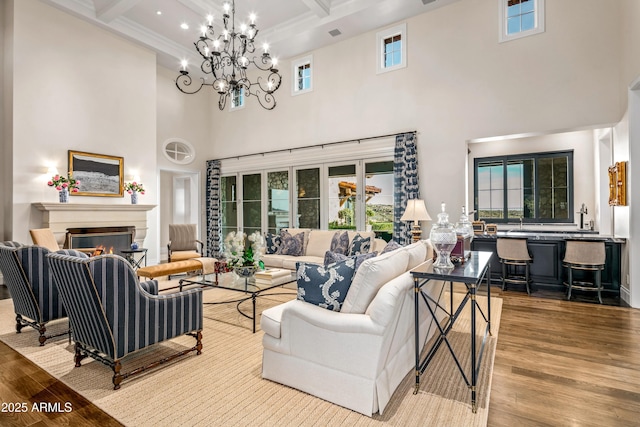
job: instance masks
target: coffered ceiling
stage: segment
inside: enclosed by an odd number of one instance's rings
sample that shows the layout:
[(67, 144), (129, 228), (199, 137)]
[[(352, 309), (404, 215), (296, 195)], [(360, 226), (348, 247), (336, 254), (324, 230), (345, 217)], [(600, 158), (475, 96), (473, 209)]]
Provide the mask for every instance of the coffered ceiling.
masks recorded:
[[(459, 0), (236, 0), (236, 23), (247, 22), (249, 14), (253, 12), (257, 15), (256, 25), (260, 32), (256, 40), (269, 43), (273, 55), (281, 59), (293, 58), (304, 53), (389, 24), (441, 7)], [(214, 14), (214, 26), (220, 27), (224, 0), (42, 0), (42, 1), (156, 51), (159, 64), (177, 70), (181, 59), (187, 59), (191, 63), (198, 63), (193, 44), (199, 35), (199, 30), (208, 14)]]

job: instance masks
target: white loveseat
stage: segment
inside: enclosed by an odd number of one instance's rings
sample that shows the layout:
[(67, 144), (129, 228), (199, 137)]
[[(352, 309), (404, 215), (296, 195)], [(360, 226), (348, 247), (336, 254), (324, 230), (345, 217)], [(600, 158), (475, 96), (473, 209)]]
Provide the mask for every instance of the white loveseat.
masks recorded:
[[(304, 232), (304, 253), (298, 256), (275, 254), (266, 254), (261, 257), (267, 268), (282, 268), (296, 270), (296, 262), (304, 262), (322, 264), (324, 260), (325, 253), (330, 250), (332, 240), (335, 234), (343, 231), (339, 230), (292, 229), (285, 230), (293, 235)], [(357, 233), (365, 238), (370, 237), (371, 241), (370, 252), (381, 252), (387, 244), (383, 239), (375, 239), (375, 232), (366, 232), (348, 231), (349, 241), (351, 242)]]
[[(382, 414), (393, 393), (402, 380), (415, 366), (415, 343), (413, 278), (408, 271), (423, 262), (432, 262), (432, 246), (427, 240), (364, 261), (357, 271), (340, 312), (335, 312), (298, 300), (293, 300), (266, 310), (262, 313), (261, 324), (263, 332), (263, 360), (262, 377), (292, 387), (369, 416), (377, 412)], [(421, 343), (437, 329), (425, 306), (421, 302), (420, 321)], [(434, 284), (427, 291), (438, 301), (442, 287)]]

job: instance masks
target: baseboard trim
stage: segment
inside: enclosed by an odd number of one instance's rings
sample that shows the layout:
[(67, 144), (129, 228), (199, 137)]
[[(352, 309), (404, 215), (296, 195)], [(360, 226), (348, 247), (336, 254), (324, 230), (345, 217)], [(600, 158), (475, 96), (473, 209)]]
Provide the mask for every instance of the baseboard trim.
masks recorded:
[(629, 307), (630, 305), (630, 297), (631, 299), (630, 290), (625, 286), (621, 286), (620, 289), (620, 296), (621, 300), (625, 302)]

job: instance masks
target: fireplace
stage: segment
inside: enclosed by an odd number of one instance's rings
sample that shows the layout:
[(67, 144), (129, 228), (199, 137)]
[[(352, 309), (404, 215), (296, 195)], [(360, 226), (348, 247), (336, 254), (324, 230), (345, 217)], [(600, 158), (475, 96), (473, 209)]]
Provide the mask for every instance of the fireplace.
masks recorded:
[(113, 248), (113, 253), (122, 256), (121, 250), (130, 249), (132, 243), (135, 239), (136, 226), (113, 226), (109, 227), (89, 227), (67, 228), (66, 238), (64, 247), (71, 249), (94, 249), (100, 247), (104, 247), (105, 252), (109, 252), (110, 248)]

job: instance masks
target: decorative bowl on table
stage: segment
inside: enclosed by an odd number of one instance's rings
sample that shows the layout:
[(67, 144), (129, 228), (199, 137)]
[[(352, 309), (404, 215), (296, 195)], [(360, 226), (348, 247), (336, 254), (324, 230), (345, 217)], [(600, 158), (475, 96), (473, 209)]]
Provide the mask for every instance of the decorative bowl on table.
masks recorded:
[(257, 267), (252, 265), (248, 266), (237, 266), (233, 267), (234, 272), (239, 276), (245, 278), (246, 278), (250, 277), (254, 275), (257, 269)]

